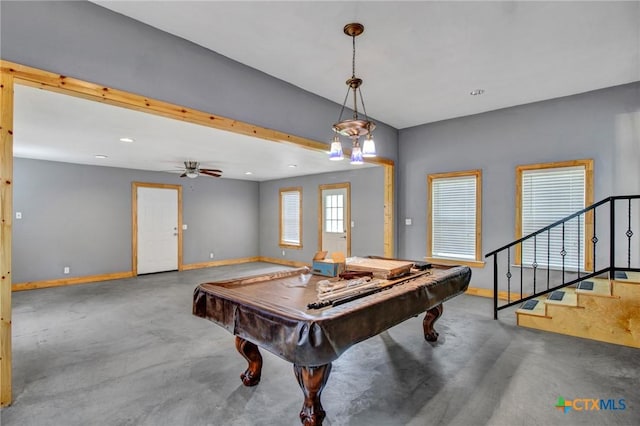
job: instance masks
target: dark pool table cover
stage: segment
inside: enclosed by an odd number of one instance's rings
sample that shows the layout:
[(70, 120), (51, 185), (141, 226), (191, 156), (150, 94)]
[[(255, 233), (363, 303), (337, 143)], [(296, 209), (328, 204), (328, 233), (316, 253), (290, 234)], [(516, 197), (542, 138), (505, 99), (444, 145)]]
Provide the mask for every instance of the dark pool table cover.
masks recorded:
[(430, 274), (409, 280), (385, 290), (335, 307), (331, 306), (320, 309), (308, 309), (307, 305), (316, 300), (316, 282), (326, 278), (303, 273), (303, 269), (274, 274), (224, 281), (200, 284), (194, 290), (193, 314), (210, 320), (225, 328), (231, 333), (255, 344), (292, 363), (303, 366), (318, 366), (330, 363), (335, 360), (352, 345), (376, 335), (465, 291), (471, 278), (471, 270), (466, 265), (448, 268), (434, 268)]

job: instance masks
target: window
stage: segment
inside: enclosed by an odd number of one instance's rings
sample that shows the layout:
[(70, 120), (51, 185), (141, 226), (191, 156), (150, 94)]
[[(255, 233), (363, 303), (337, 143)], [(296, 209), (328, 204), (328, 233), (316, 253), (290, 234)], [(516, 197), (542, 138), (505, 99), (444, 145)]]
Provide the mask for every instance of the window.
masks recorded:
[(470, 266), (483, 266), (481, 259), (481, 170), (476, 170), (428, 175), (427, 181), (428, 193), (428, 212), (427, 259), (446, 264), (448, 259), (458, 264), (466, 264)]
[(301, 226), (302, 220), (302, 189), (298, 187), (296, 188), (286, 188), (280, 189), (280, 247), (302, 248), (302, 230)]
[(344, 225), (344, 194), (330, 194), (325, 196), (325, 232), (334, 233), (344, 233), (346, 229)]
[[(519, 239), (578, 211), (593, 203), (592, 178), (593, 160), (577, 160), (575, 161), (517, 166), (516, 171), (516, 238)], [(581, 215), (565, 223), (563, 232), (562, 225), (552, 229), (524, 242), (521, 246), (516, 246), (516, 258), (522, 265), (556, 269), (564, 268), (572, 270), (583, 269), (590, 269), (592, 245), (584, 243), (590, 236), (591, 230), (585, 230), (585, 223), (591, 223), (590, 215)]]

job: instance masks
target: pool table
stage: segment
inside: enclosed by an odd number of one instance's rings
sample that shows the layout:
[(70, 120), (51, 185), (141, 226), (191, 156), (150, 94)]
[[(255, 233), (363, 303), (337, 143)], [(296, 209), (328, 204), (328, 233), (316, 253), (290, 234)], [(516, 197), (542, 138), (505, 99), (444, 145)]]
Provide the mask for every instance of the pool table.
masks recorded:
[(443, 313), (442, 302), (466, 291), (472, 273), (467, 266), (443, 267), (435, 266), (427, 271), (412, 271), (410, 275), (397, 279), (382, 290), (339, 304), (318, 308), (309, 307), (317, 298), (316, 283), (327, 278), (310, 274), (309, 268), (304, 268), (198, 285), (194, 291), (193, 314), (218, 324), (234, 335), (236, 348), (249, 364), (240, 377), (245, 386), (256, 386), (261, 379), (262, 359), (258, 346), (292, 363), (295, 375), (304, 397), (300, 418), (303, 425), (321, 425), (325, 416), (320, 397), (330, 373), (332, 363), (352, 345), (374, 336), (406, 320), (426, 312), (423, 322), (423, 331), (426, 341), (435, 341), (438, 336), (432, 325)]

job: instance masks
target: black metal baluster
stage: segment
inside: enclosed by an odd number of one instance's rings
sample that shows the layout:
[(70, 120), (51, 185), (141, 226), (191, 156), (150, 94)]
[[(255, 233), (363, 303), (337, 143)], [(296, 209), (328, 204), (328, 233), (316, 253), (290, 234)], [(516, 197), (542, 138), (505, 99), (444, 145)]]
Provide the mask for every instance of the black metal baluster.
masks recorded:
[(536, 276), (538, 263), (537, 262), (537, 235), (534, 235), (534, 257), (532, 266), (533, 268), (533, 292), (535, 295), (536, 291)]
[(524, 298), (523, 297), (523, 279), (524, 253), (524, 249), (523, 242), (519, 242), (521, 250), (520, 251), (521, 255), (520, 262), (520, 299)]
[(562, 258), (562, 282), (564, 285), (565, 279), (565, 258), (566, 254), (565, 245), (565, 223), (567, 222), (562, 222), (562, 249), (560, 253), (560, 254)]
[(510, 268), (510, 248), (507, 248), (507, 252), (508, 260), (507, 265), (508, 263), (508, 271), (506, 275), (507, 277), (508, 282), (507, 289), (507, 298), (509, 304), (510, 302), (510, 293), (511, 295), (510, 286), (510, 282), (512, 275)]
[(628, 239), (628, 251), (627, 258), (628, 256), (627, 268), (631, 268), (631, 237), (633, 236), (633, 232), (631, 229), (631, 198), (629, 198), (628, 201), (628, 228), (626, 234), (626, 235)]
[(578, 278), (580, 278), (581, 264), (581, 226), (580, 226), (582, 214), (577, 216), (578, 230), (578, 236), (577, 234), (578, 242), (578, 254), (577, 259), (578, 257), (577, 274)]
[(610, 201), (610, 260), (609, 258), (610, 266), (609, 264), (610, 272), (610, 279), (614, 279), (615, 275), (615, 199), (612, 198)]
[(596, 213), (597, 209), (595, 207), (593, 210), (593, 236), (591, 240), (593, 245), (593, 251), (592, 255), (593, 259), (593, 271), (597, 271), (596, 262), (596, 245), (598, 241), (598, 239), (596, 235)]
[(551, 229), (548, 229), (547, 232), (547, 290), (549, 289), (550, 279), (550, 239)]
[(494, 320), (498, 320), (498, 271), (497, 254), (496, 252), (493, 256), (494, 274), (494, 292), (493, 296), (494, 302)]

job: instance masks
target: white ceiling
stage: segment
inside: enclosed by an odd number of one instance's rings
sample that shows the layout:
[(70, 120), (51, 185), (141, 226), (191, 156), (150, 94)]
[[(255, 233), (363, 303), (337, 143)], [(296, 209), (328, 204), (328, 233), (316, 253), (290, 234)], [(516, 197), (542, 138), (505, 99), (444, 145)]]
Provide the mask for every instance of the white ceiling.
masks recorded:
[[(174, 171), (178, 173), (186, 160), (200, 161), (202, 168), (222, 169), (224, 178), (260, 181), (372, 166), (368, 164), (357, 166), (350, 165), (348, 161), (328, 161), (327, 153), (314, 151), (283, 143), (277, 143), (118, 107), (17, 84), (15, 88), (14, 137), (14, 155), (18, 157), (74, 163), (157, 171)], [(125, 143), (118, 139), (128, 137), (134, 138), (134, 143)], [(106, 159), (94, 158), (97, 154), (108, 155)], [(247, 170), (253, 174), (246, 175)]]
[[(94, 1), (100, 5), (186, 39), (333, 101), (342, 104), (346, 91), (345, 80), (351, 75), (351, 40), (341, 32), (346, 23), (356, 21), (365, 25), (365, 33), (357, 39), (356, 75), (365, 80), (362, 89), (368, 114), (399, 129), (421, 124), (579, 93), (640, 80), (640, 2), (586, 1), (525, 2), (389, 1), (286, 1), (282, 2), (264, 1)], [(469, 96), (470, 91), (480, 88), (486, 90), (483, 96)]]

